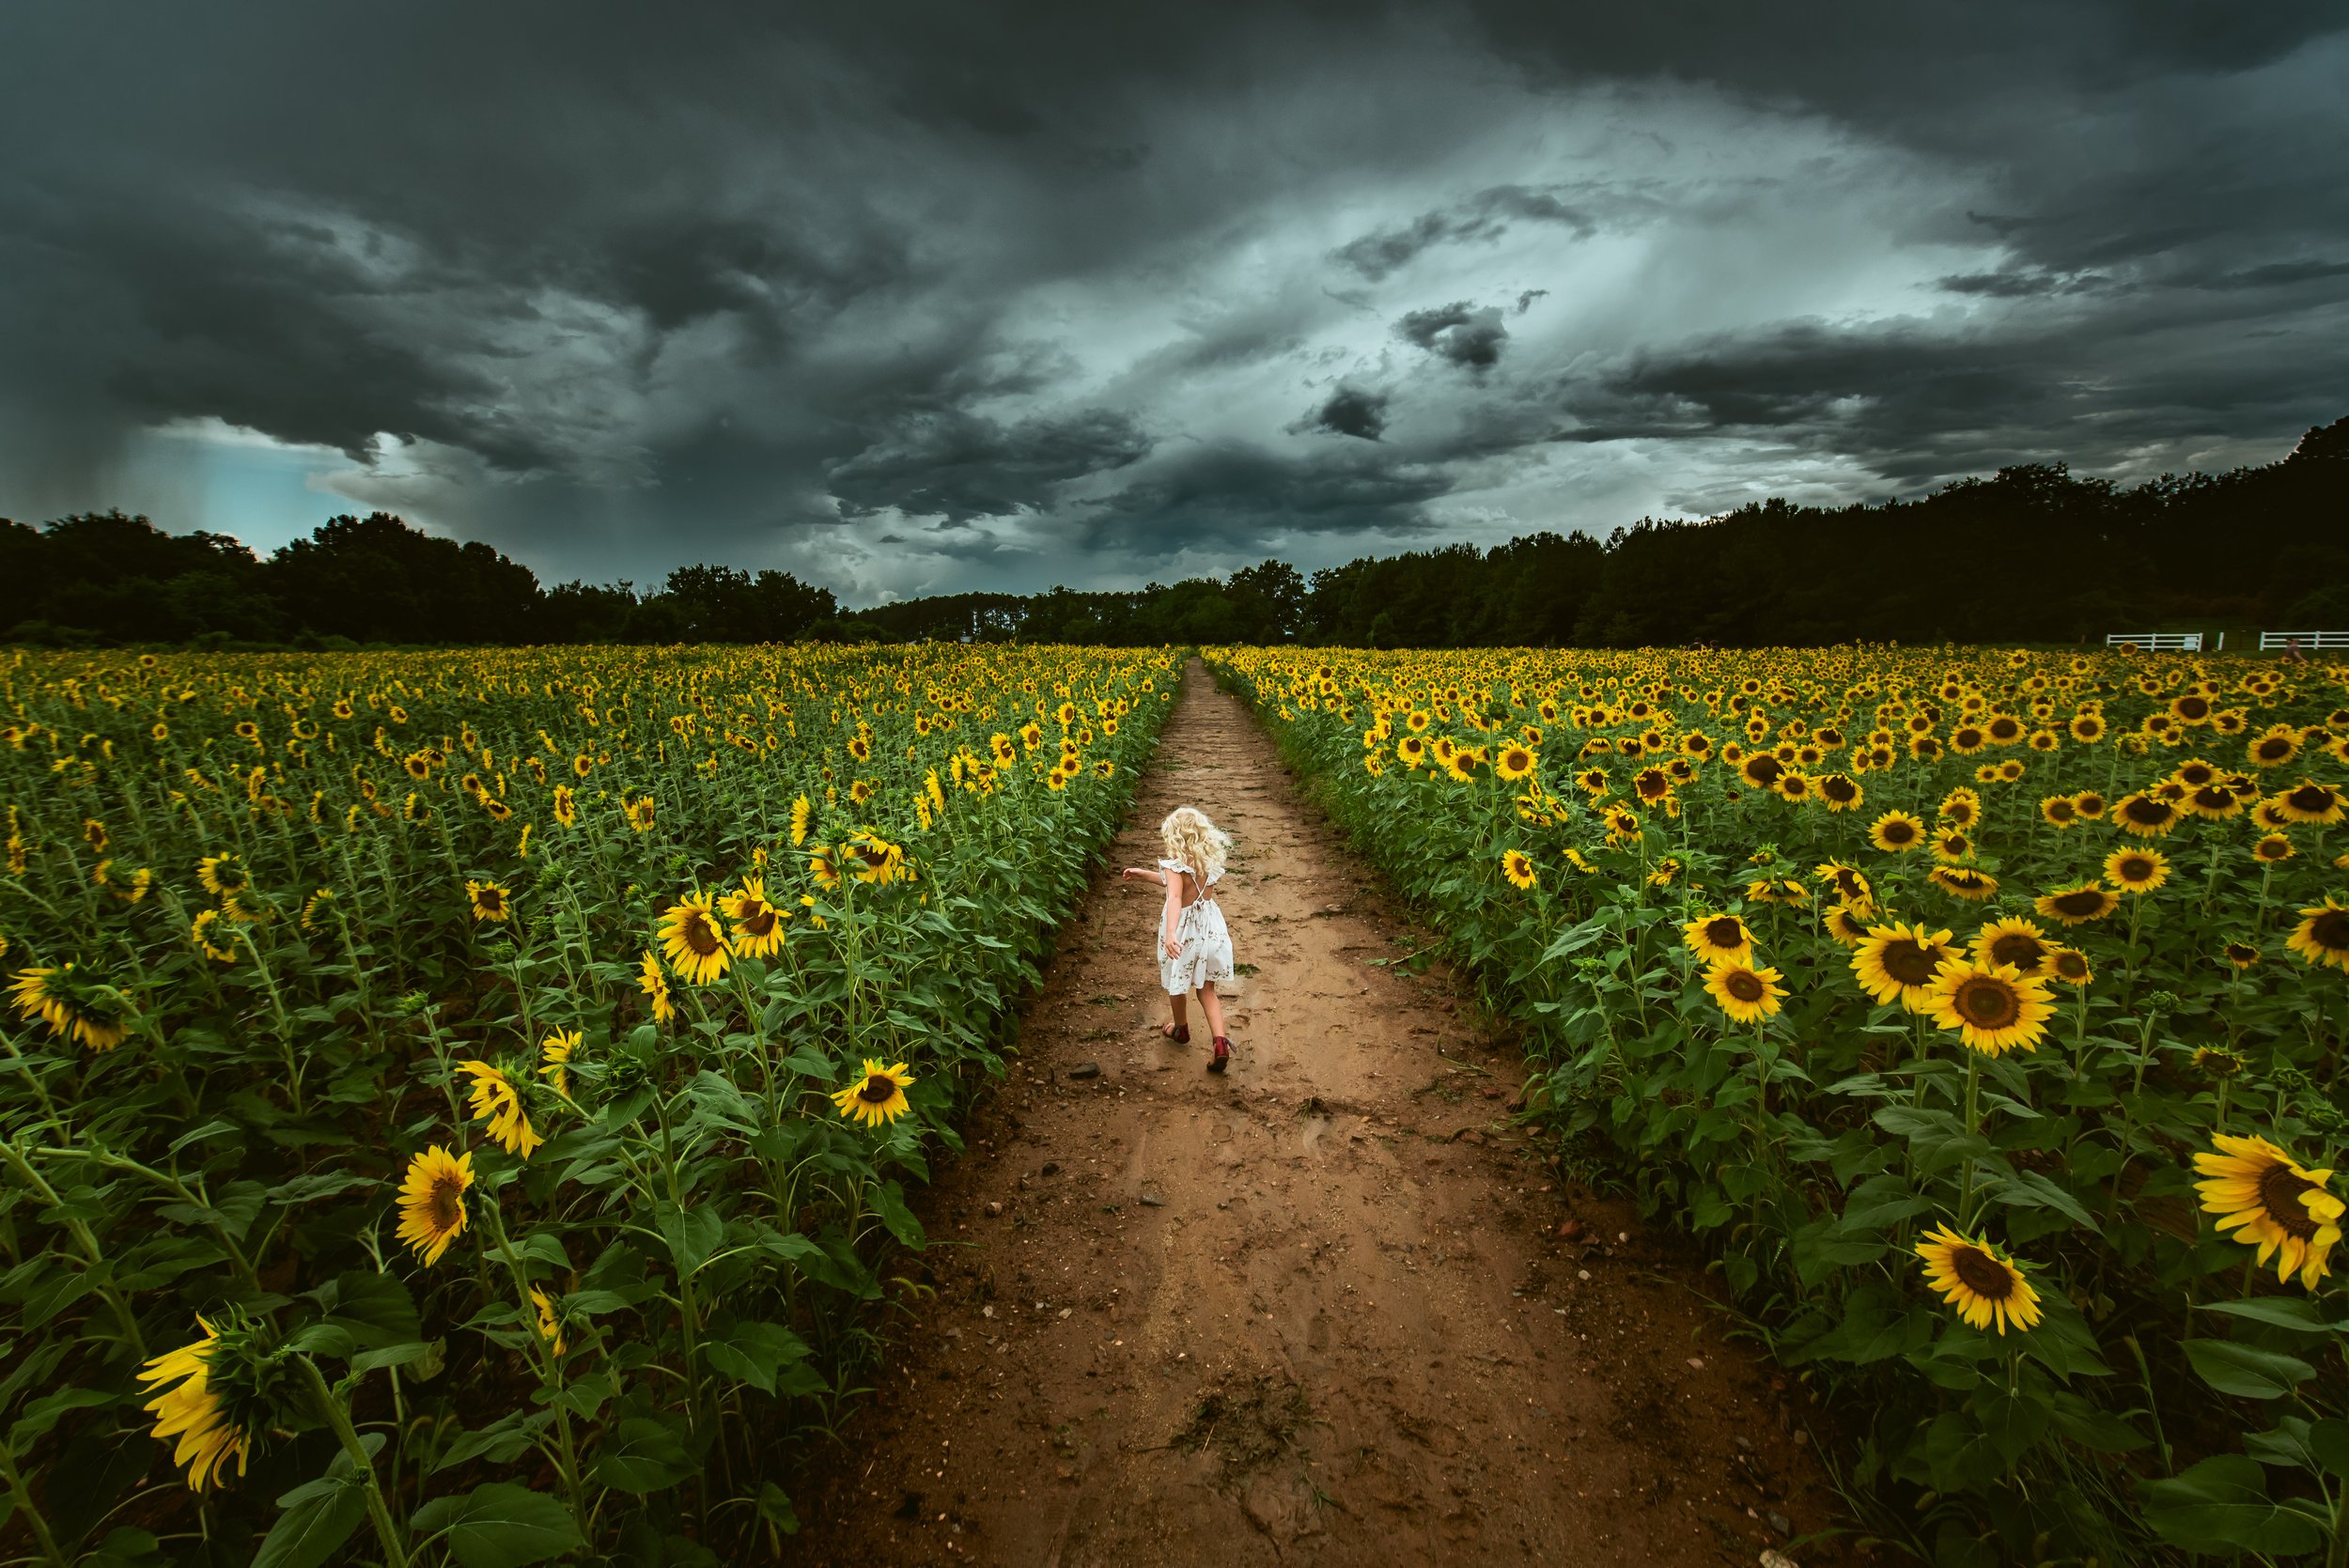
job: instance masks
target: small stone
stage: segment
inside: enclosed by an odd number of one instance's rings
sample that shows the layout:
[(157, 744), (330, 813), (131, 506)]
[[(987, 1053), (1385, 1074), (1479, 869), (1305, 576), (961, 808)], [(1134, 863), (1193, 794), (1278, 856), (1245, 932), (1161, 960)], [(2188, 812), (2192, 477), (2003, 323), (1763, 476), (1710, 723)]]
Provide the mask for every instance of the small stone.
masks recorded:
[(1688, 1358), (1687, 1364), (1693, 1370), (1700, 1371), (1703, 1370), (1704, 1362), (1701, 1358)]
[(1058, 1317), (1063, 1320), (1067, 1319), (1073, 1313), (1073, 1308), (1064, 1307), (1058, 1312)]
[(1003, 1211), (1003, 1204), (999, 1201), (988, 1201), (985, 1205), (985, 1212), (990, 1217), (1000, 1217)]
[(1791, 1538), (1794, 1533), (1794, 1523), (1787, 1515), (1775, 1512), (1770, 1512), (1766, 1514), (1766, 1518), (1771, 1529), (1781, 1536)]
[(1161, 1194), (1149, 1189), (1143, 1189), (1140, 1195), (1139, 1201), (1145, 1206), (1157, 1207), (1165, 1206), (1165, 1200)]
[(1766, 1549), (1761, 1554), (1759, 1560), (1759, 1568), (1797, 1568), (1797, 1564), (1790, 1558), (1773, 1549)]
[(1630, 1239), (1628, 1232), (1619, 1232), (1617, 1240), (1619, 1245), (1627, 1245)]
[(984, 1318), (991, 1320), (995, 1317), (995, 1308), (991, 1305), (982, 1307), (982, 1314)]
[(1061, 1168), (1057, 1162), (1048, 1161), (1041, 1167), (1039, 1174), (1044, 1177), (1050, 1177), (1058, 1174)]
[(1578, 1281), (1590, 1281), (1593, 1277), (1590, 1271), (1586, 1269), (1578, 1270)]
[(1579, 1219), (1569, 1219), (1560, 1222), (1556, 1234), (1559, 1238), (1571, 1241), (1579, 1238), (1583, 1233), (1584, 1227)]
[(1069, 1070), (1066, 1076), (1073, 1080), (1097, 1079), (1102, 1074), (1098, 1062), (1088, 1062)]

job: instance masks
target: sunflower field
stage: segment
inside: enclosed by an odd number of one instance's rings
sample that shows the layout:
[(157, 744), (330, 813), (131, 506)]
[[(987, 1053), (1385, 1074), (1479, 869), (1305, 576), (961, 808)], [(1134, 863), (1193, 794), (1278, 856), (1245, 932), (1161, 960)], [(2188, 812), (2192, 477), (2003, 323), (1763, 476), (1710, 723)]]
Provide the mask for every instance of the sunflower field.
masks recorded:
[(665, 1564), (744, 1560), (796, 1529), (786, 1440), (830, 1427), (874, 1365), (887, 1309), (923, 1288), (889, 1263), (925, 1241), (905, 1200), (971, 1089), (1000, 1069), (1016, 1002), (1124, 812), (1180, 675), (1166, 652), (924, 645), (906, 649), (582, 649), (305, 656), (16, 655), (2, 667), (0, 958), (9, 984), (0, 1034), (0, 1296), (11, 1315), (0, 1374), (0, 1523), (19, 1560), (48, 1564), (382, 1562), (505, 1568), (572, 1554)]
[(2246, 1553), (2258, 1560), (2349, 1560), (2349, 1296), (2341, 1282), (2344, 1020), (2349, 1018), (2349, 667), (2294, 669), (2252, 659), (1889, 648), (1703, 652), (1210, 650), (1217, 675), (1250, 701), (1336, 818), (1442, 933), (1529, 1048), (1528, 1105), (1573, 1157), (1601, 1140), (1648, 1206), (1704, 1240), (1753, 1331), (1845, 1415), (1847, 1482), (1881, 1531), (1936, 1563), (2123, 1562)]

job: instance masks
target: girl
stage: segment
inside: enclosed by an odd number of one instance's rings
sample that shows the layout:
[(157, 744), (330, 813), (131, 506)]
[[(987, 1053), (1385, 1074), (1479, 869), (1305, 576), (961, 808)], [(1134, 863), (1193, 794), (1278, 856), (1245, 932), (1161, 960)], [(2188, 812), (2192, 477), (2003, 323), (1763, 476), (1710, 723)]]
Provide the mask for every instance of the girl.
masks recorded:
[(1211, 891), (1221, 877), (1231, 840), (1201, 812), (1186, 805), (1168, 815), (1159, 826), (1165, 857), (1155, 869), (1126, 867), (1121, 877), (1156, 882), (1165, 887), (1165, 897), (1159, 926), (1161, 982), (1171, 1000), (1172, 1020), (1160, 1032), (1175, 1044), (1189, 1044), (1186, 1005), (1189, 994), (1196, 992), (1215, 1048), (1207, 1071), (1221, 1074), (1228, 1066), (1231, 1050), (1215, 986), (1233, 977), (1233, 951), (1227, 927)]

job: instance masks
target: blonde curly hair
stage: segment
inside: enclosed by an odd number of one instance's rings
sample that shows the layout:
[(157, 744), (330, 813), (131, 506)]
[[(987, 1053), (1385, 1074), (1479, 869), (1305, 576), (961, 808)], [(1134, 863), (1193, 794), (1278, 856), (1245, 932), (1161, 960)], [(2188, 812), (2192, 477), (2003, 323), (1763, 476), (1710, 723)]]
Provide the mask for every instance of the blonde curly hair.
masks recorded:
[(1179, 861), (1193, 871), (1203, 890), (1210, 878), (1222, 871), (1233, 841), (1197, 808), (1183, 806), (1169, 814), (1159, 825), (1162, 844), (1167, 859)]

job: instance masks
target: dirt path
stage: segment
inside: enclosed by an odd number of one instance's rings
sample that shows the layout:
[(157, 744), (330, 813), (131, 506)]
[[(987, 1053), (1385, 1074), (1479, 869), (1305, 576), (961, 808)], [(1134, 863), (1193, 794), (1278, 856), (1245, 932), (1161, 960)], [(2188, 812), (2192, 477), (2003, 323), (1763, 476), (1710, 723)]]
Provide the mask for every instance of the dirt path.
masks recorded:
[[(832, 1564), (979, 1562), (1054, 1568), (1097, 1564), (1756, 1563), (1765, 1549), (1828, 1524), (1830, 1496), (1800, 1436), (1795, 1393), (1721, 1335), (1685, 1251), (1642, 1229), (1629, 1205), (1564, 1193), (1509, 1124), (1517, 1059), (1485, 1043), (1446, 977), (1374, 965), (1415, 945), (1366, 874), (1298, 796), (1268, 737), (1194, 663), (1132, 817), (1024, 1018), (1022, 1055), (972, 1118), (969, 1154), (941, 1172), (926, 1204), (934, 1301), (894, 1334), (884, 1386), (851, 1422), (844, 1450), (799, 1480), (801, 1560)], [(1237, 1056), (1227, 1079), (1206, 1076), (1205, 1031), (1186, 1048), (1162, 1042), (1151, 944), (1157, 889), (1118, 883), (1114, 865), (1155, 862), (1158, 817), (1185, 801), (1212, 815), (1238, 842), (1221, 896), (1244, 973), (1226, 995)], [(1807, 1565), (1842, 1560), (1808, 1544), (1790, 1554)]]

